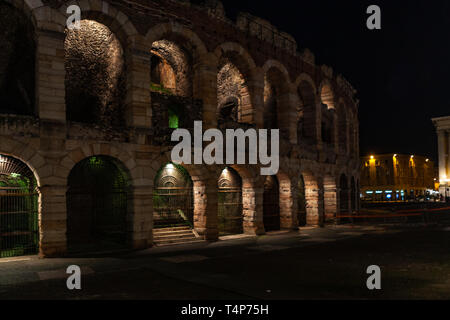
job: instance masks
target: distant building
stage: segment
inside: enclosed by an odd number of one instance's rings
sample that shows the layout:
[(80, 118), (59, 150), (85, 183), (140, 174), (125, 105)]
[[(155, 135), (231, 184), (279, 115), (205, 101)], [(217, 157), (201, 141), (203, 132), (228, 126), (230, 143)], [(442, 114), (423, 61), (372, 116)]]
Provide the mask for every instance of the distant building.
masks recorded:
[(382, 155), (372, 155), (361, 158), (361, 197), (363, 201), (376, 202), (380, 201), (385, 202), (431, 199), (435, 194), (435, 171), (433, 161), (425, 157), (412, 155), (388, 154)]
[(432, 119), (437, 131), (438, 141), (439, 163), (439, 180), (440, 184), (439, 189), (441, 196), (448, 201), (450, 201), (450, 136), (450, 116), (448, 117), (436, 118)]

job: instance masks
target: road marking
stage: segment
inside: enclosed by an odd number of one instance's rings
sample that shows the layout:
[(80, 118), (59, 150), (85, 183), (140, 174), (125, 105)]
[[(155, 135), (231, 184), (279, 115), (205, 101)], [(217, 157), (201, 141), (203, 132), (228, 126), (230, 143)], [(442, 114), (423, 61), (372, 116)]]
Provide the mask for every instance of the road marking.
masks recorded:
[(176, 263), (193, 262), (202, 261), (209, 259), (208, 257), (199, 255), (182, 255), (178, 256), (168, 257), (160, 258), (160, 260), (161, 260), (169, 262)]
[[(47, 271), (37, 272), (38, 276), (41, 281), (47, 280), (58, 279), (64, 279), (71, 275), (66, 274), (66, 269), (59, 269), (57, 270)], [(81, 273), (82, 277), (84, 275), (92, 274), (95, 272), (89, 267), (81, 267)]]

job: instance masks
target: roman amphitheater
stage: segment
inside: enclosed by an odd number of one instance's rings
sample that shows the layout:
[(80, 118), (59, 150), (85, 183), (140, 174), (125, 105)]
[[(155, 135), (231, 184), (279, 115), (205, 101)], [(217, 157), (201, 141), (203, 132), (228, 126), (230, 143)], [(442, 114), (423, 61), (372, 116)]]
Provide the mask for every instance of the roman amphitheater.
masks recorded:
[[(172, 0), (91, 0), (69, 1), (47, 0), (0, 0), (0, 7), (0, 153), (0, 257), (34, 254), (49, 257), (94, 250), (139, 249), (171, 243), (218, 240), (223, 236), (240, 234), (259, 235), (278, 230), (298, 230), (301, 225), (323, 227), (338, 222), (338, 214), (356, 211), (359, 206), (359, 171), (358, 104), (353, 87), (329, 66), (315, 64), (315, 57), (310, 50), (298, 47), (295, 39), (264, 20), (243, 12), (233, 21), (226, 17), (223, 6), (219, 1), (206, 1), (201, 5)], [(195, 120), (203, 120), (203, 128), (255, 128), (280, 129), (280, 170), (277, 176), (261, 176), (258, 165), (178, 165), (170, 162), (171, 134), (175, 128), (192, 129)], [(67, 9), (71, 4), (81, 7), (81, 23), (78, 29), (66, 29)]]

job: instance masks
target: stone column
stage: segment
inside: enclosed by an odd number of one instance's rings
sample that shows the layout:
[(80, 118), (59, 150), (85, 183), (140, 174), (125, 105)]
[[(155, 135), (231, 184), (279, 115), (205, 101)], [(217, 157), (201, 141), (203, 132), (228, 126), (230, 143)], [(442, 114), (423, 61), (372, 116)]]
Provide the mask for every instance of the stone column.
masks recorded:
[(257, 235), (261, 235), (265, 233), (263, 218), (263, 201), (264, 187), (259, 187), (259, 184), (256, 183), (256, 180), (252, 180), (250, 185), (245, 185), (249, 182), (243, 182), (242, 192), (243, 191), (242, 197), (243, 201), (244, 230), (245, 234)]
[(66, 122), (65, 92), (65, 83), (64, 44), (65, 34), (53, 31), (38, 31), (36, 37), (37, 37), (36, 64), (36, 97), (37, 113), (40, 119), (44, 119), (53, 121)]
[(217, 57), (212, 53), (208, 53), (201, 57), (194, 67), (194, 84), (193, 82), (194, 98), (203, 100), (203, 126), (205, 130), (212, 128), (217, 128), (217, 110), (218, 106), (217, 95), (217, 84), (218, 64)]
[(40, 233), (39, 254), (42, 257), (55, 257), (64, 255), (67, 251), (67, 239), (66, 235), (67, 227), (67, 220), (66, 197), (67, 187), (63, 185), (55, 186), (48, 186), (46, 185), (39, 188), (39, 229)]
[(256, 68), (258, 69), (253, 70), (251, 79), (248, 82), (248, 86), (250, 91), (252, 107), (253, 107), (252, 119), (252, 123), (256, 125), (257, 128), (263, 128), (264, 124), (264, 71), (260, 68)]
[(212, 241), (218, 240), (218, 218), (217, 214), (218, 210), (217, 181), (210, 179), (212, 180), (203, 181), (195, 180), (193, 185), (194, 199), (194, 228), (199, 235), (203, 236), (205, 240)]
[(439, 179), (444, 179), (442, 178), (446, 176), (446, 169), (447, 161), (446, 152), (447, 148), (446, 143), (446, 132), (442, 130), (439, 130), (437, 134), (438, 136), (438, 143), (439, 163)]
[(293, 230), (298, 229), (299, 224), (297, 211), (298, 209), (298, 181), (295, 175), (289, 179), (280, 179), (280, 209), (281, 229), (286, 229)]
[(308, 186), (309, 183), (305, 182), (307, 184), (305, 188), (306, 207), (307, 215), (307, 225), (312, 226), (320, 226), (324, 223), (322, 223), (324, 212), (324, 198), (323, 181), (318, 180), (316, 185), (311, 186), (311, 185)]
[(290, 85), (287, 92), (283, 94), (278, 97), (278, 126), (280, 129), (280, 136), (283, 137), (283, 136), (291, 142), (289, 143), (296, 144), (297, 142), (297, 121), (296, 106), (300, 103), (298, 100), (298, 95), (295, 86)]
[(131, 248), (136, 249), (145, 249), (153, 245), (153, 235), (152, 231), (153, 221), (153, 186), (137, 186), (132, 188), (128, 203), (128, 212), (127, 216), (128, 228), (128, 240)]
[[(447, 130), (446, 132), (447, 150), (446, 154), (447, 156), (447, 164), (445, 169), (445, 173), (447, 177), (446, 179), (449, 180), (450, 178), (450, 130)], [(449, 183), (450, 185), (450, 180)]]
[(127, 92), (125, 102), (125, 110), (126, 122), (128, 126), (133, 127), (148, 128), (152, 126), (152, 112), (150, 88), (151, 79), (150, 78), (150, 72), (151, 68), (150, 64), (151, 56), (150, 49), (147, 44), (141, 36), (136, 36), (130, 40), (134, 42), (126, 54)]
[(332, 221), (332, 220), (336, 219), (336, 215), (338, 211), (337, 203), (337, 189), (335, 185), (333, 186), (329, 185), (325, 185), (324, 188), (324, 197), (325, 217), (325, 221), (328, 222)]

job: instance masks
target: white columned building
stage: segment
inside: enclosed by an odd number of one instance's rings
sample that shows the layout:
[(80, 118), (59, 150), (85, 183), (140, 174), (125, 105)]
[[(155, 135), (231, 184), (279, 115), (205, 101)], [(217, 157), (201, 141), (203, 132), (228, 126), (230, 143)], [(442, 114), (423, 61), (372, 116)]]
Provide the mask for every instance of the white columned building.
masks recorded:
[(450, 196), (450, 116), (446, 117), (436, 118), (432, 119), (437, 131), (438, 141), (439, 163), (439, 169), (440, 191), (441, 195), (448, 199)]

